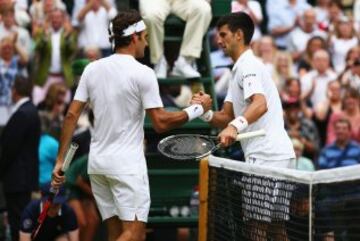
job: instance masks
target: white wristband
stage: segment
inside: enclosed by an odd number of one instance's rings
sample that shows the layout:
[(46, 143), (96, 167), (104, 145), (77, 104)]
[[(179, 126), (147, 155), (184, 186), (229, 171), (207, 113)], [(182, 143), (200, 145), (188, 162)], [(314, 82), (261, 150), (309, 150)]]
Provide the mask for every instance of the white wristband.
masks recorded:
[(230, 125), (234, 126), (237, 130), (238, 133), (242, 132), (246, 127), (247, 129), (248, 124), (247, 120), (242, 116), (240, 116), (236, 118), (229, 123), (229, 125)]
[(188, 117), (188, 121), (190, 121), (196, 118), (201, 116), (204, 112), (204, 110), (202, 106), (203, 105), (198, 104), (194, 104), (184, 109), (183, 110), (187, 113)]
[(204, 114), (199, 117), (200, 119), (206, 122), (210, 122), (212, 119), (214, 115), (214, 112), (212, 110), (208, 110), (208, 111), (204, 113)]

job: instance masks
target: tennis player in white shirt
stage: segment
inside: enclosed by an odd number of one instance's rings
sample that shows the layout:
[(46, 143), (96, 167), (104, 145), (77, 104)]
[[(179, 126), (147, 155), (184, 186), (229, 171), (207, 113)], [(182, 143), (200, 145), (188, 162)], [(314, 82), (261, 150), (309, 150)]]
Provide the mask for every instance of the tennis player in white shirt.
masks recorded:
[(65, 118), (56, 165), (53, 171), (52, 186), (56, 188), (63, 184), (64, 178), (61, 174), (60, 169), (78, 119), (87, 102), (92, 106), (95, 118), (94, 127), (90, 148), (88, 168), (92, 189), (102, 218), (108, 224), (108, 241), (141, 241), (145, 239), (145, 225), (147, 221), (150, 204), (150, 197), (146, 163), (144, 155), (143, 144), (144, 133), (143, 129), (145, 110), (152, 121), (154, 129), (158, 132), (163, 132), (198, 117), (211, 108), (211, 101), (206, 100), (205, 104), (194, 104), (178, 112), (168, 112), (164, 110), (159, 94), (159, 88), (156, 76), (152, 69), (138, 62), (135, 58), (140, 58), (144, 56), (144, 50), (147, 45), (146, 38), (147, 34), (145, 24), (136, 10), (119, 13), (112, 21), (109, 27), (110, 40), (115, 51), (113, 55), (93, 62), (87, 66), (81, 78), (73, 101)]
[[(284, 128), (283, 111), (278, 91), (265, 66), (252, 52), (250, 45), (254, 30), (254, 23), (244, 11), (223, 16), (217, 23), (218, 37), (218, 43), (225, 53), (232, 58), (235, 64), (232, 70), (232, 77), (222, 111), (215, 112), (209, 110), (201, 117), (212, 125), (223, 129), (219, 135), (219, 140), (223, 146), (228, 146), (234, 142), (238, 133), (263, 129), (267, 132), (265, 136), (241, 140), (241, 145), (244, 152), (246, 162), (259, 165), (266, 165), (274, 167), (295, 168), (295, 154), (289, 137)], [(264, 241), (268, 235), (279, 241), (287, 240), (284, 225), (279, 225), (271, 227), (269, 223), (273, 224), (278, 221), (289, 219), (287, 212), (276, 212), (277, 204), (275, 200), (270, 208), (275, 214), (269, 215), (269, 208), (252, 206), (248, 207), (243, 203), (244, 215), (250, 220), (256, 220), (259, 225), (252, 225), (251, 240)], [(192, 103), (201, 103), (210, 97), (205, 94), (198, 94), (193, 97)], [(266, 193), (258, 199), (266, 202), (268, 198)], [(279, 186), (275, 185), (270, 193), (274, 194)]]

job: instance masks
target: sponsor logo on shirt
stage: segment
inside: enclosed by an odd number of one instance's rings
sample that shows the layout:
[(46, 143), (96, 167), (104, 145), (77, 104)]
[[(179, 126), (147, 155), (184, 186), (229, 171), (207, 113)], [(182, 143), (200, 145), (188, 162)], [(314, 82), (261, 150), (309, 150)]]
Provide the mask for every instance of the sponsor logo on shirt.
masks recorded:
[(254, 73), (249, 73), (251, 74), (247, 74), (242, 78), (245, 79), (249, 77), (256, 77), (256, 74)]

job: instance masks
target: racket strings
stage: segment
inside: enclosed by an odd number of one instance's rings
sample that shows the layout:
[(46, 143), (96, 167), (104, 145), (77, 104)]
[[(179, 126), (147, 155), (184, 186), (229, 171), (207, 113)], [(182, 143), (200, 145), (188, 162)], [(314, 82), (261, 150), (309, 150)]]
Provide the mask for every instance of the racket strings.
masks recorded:
[(181, 136), (174, 136), (159, 144), (159, 148), (160, 152), (167, 156), (171, 158), (178, 159), (195, 159), (207, 153), (210, 153), (215, 146), (212, 140), (205, 137), (199, 136), (188, 136), (185, 135)]

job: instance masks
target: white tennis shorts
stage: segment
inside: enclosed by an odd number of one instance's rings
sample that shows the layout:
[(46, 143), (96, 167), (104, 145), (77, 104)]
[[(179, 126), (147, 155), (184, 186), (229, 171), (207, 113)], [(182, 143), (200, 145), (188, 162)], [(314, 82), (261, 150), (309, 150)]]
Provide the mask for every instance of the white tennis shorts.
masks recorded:
[(121, 175), (107, 175), (89, 174), (92, 190), (103, 221), (114, 216), (118, 216), (120, 220), (127, 221), (132, 221), (139, 220), (137, 221), (147, 222), (150, 205), (150, 196), (148, 176), (147, 174)]

